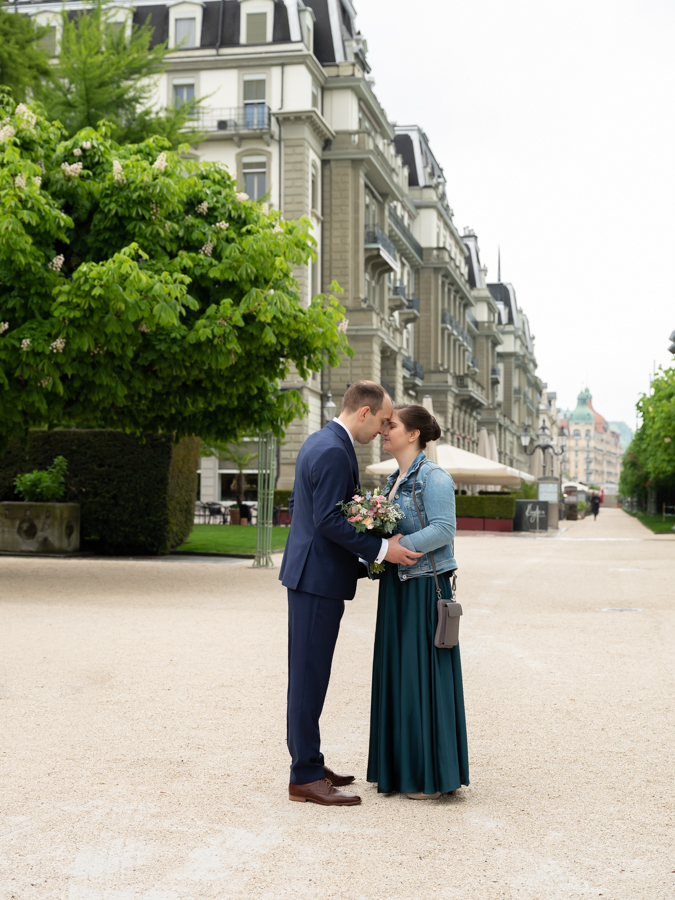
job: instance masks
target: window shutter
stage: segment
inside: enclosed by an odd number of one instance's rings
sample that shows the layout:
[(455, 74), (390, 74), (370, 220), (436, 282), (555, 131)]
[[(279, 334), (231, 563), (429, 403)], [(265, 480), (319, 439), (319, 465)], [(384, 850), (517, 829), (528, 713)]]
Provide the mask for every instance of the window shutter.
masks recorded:
[(258, 101), (265, 102), (266, 84), (265, 79), (248, 79), (244, 81), (244, 102), (253, 102)]
[(246, 44), (266, 43), (267, 37), (267, 13), (248, 13), (246, 20)]

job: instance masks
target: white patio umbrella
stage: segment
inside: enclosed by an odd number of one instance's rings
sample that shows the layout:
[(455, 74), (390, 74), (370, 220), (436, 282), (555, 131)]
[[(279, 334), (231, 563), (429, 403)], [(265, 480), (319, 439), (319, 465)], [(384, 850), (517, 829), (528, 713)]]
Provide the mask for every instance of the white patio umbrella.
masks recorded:
[[(448, 444), (442, 443), (437, 446), (437, 462), (452, 476), (456, 483), (467, 485), (472, 484), (490, 484), (520, 487), (521, 479), (531, 484), (535, 479), (530, 474), (452, 446)], [(373, 475), (386, 476), (392, 473), (396, 467), (395, 459), (388, 459), (376, 464), (369, 465), (366, 471)]]
[(488, 457), (494, 461), (499, 461), (499, 457), (495, 433), (490, 432), (489, 437), (489, 450)]
[(489, 436), (486, 428), (482, 426), (479, 431), (478, 438), (477, 455), (490, 459)]

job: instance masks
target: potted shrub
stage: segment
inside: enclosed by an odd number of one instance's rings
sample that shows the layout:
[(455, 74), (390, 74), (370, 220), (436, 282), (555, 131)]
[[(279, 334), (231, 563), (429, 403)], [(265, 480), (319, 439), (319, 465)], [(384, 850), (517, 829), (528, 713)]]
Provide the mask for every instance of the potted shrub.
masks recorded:
[(65, 478), (68, 465), (64, 457), (58, 456), (48, 469), (35, 471), (17, 476), (14, 481), (16, 491), (24, 500), (0, 503), (0, 550), (7, 552), (50, 553), (79, 551), (80, 535), (80, 504), (61, 502), (66, 490)]

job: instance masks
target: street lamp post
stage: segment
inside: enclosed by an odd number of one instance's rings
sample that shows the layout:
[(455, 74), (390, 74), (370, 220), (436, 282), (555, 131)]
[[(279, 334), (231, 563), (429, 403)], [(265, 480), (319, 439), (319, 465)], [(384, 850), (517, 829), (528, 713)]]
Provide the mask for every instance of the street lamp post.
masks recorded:
[(326, 400), (323, 406), (323, 411), (325, 425), (329, 422), (334, 418), (337, 407), (332, 398), (332, 393), (328, 390)]
[[(546, 452), (550, 451), (553, 456), (562, 456), (566, 448), (566, 437), (563, 430), (560, 436), (560, 447), (551, 433), (543, 420), (539, 431), (535, 436), (530, 432), (528, 425), (524, 422), (521, 437), (521, 443), (524, 451), (528, 456), (532, 456), (538, 448), (542, 453), (542, 468), (544, 475), (538, 479), (538, 500), (549, 502), (549, 527), (558, 528), (558, 499), (560, 495), (560, 480), (552, 475), (548, 477), (545, 475), (546, 465)], [(552, 514), (555, 509), (555, 516)], [(553, 467), (551, 462), (551, 472)]]

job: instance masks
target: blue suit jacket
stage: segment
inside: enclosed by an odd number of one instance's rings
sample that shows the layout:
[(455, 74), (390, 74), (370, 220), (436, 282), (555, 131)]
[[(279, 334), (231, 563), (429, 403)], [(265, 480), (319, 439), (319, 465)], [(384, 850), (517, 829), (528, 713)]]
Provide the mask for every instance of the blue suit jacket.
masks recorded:
[(358, 555), (369, 562), (376, 560), (382, 545), (381, 538), (365, 533), (358, 533), (344, 517), (336, 504), (351, 499), (359, 482), (358, 466), (354, 449), (349, 436), (341, 425), (332, 421), (320, 431), (313, 433), (305, 442), (297, 458), (295, 482), (289, 505), (292, 521), (280, 572), (280, 579), (287, 588), (334, 599), (351, 600), (355, 594), (359, 568)]

